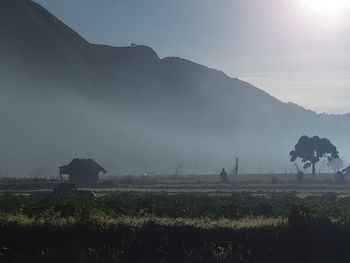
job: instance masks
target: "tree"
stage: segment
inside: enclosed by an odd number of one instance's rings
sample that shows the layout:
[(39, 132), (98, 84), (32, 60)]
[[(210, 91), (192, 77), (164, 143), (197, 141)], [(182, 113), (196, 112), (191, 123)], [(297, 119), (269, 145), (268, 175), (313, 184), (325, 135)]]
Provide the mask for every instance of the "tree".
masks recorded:
[(301, 159), (305, 169), (312, 167), (312, 176), (315, 176), (315, 167), (316, 163), (320, 161), (320, 159), (325, 158), (330, 162), (334, 159), (339, 158), (339, 154), (336, 148), (328, 139), (324, 138), (320, 138), (316, 136), (310, 138), (307, 136), (301, 136), (297, 144), (295, 145), (295, 149), (290, 152), (290, 161), (293, 162), (298, 158)]

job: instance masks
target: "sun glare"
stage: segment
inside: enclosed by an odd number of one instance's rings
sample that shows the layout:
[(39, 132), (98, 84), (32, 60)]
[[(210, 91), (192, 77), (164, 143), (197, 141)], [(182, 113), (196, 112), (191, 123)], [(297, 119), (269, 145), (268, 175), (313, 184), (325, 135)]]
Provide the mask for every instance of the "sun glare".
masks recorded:
[(313, 12), (317, 14), (322, 16), (333, 17), (344, 15), (349, 11), (350, 7), (350, 0), (303, 0), (304, 4)]

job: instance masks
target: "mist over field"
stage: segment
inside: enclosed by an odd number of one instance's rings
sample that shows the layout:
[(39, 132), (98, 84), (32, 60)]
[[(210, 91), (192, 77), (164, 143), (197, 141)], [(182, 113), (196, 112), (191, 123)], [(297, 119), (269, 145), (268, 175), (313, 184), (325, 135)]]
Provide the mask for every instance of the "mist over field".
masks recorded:
[(350, 127), (350, 115), (336, 115), (318, 114), (291, 103), (284, 103), (248, 83), (185, 59), (174, 57), (160, 58), (152, 48), (144, 46), (114, 47), (91, 44), (38, 5), (30, 1), (18, 0), (3, 0), (0, 4), (0, 109), (0, 175), (18, 176), (39, 175), (37, 171), (44, 168), (52, 177), (58, 174), (57, 167), (75, 158), (85, 157), (94, 158), (112, 174), (151, 171), (157, 173), (173, 173), (177, 165), (183, 165), (186, 173), (216, 173), (223, 168), (232, 169), (234, 159), (239, 156), (242, 172), (281, 172), (286, 168), (290, 171), (289, 153), (301, 135), (328, 137), (337, 148), (346, 165), (350, 160), (350, 144), (348, 138)]
[(350, 11), (350, 0), (268, 0), (254, 1), (232, 0), (149, 0), (145, 1), (119, 0), (0, 0), (0, 262), (162, 262), (213, 263), (220, 262), (349, 263), (350, 251), (347, 245), (350, 241), (350, 109), (349, 105)]

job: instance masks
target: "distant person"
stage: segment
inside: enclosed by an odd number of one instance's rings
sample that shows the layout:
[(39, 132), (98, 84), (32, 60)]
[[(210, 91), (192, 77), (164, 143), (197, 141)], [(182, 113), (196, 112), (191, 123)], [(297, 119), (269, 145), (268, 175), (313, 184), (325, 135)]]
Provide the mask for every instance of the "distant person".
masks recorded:
[(345, 180), (344, 175), (341, 171), (338, 170), (335, 176), (335, 183), (338, 185), (343, 185), (345, 184)]
[(228, 177), (226, 172), (224, 168), (223, 168), (220, 174), (221, 181), (223, 182), (227, 182), (228, 181)]
[(304, 173), (305, 172), (302, 172), (299, 168), (299, 167), (295, 162), (296, 170), (297, 168), (297, 173), (296, 177), (297, 181), (298, 184), (302, 184), (303, 183)]

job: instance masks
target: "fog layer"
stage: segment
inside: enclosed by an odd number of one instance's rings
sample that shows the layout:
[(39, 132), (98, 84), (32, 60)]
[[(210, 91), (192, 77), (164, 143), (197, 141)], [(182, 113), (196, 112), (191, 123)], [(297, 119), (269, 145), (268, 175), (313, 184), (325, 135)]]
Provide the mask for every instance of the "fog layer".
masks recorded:
[(285, 104), (247, 83), (227, 76), (222, 72), (207, 68), (184, 59), (170, 57), (162, 59), (149, 47), (141, 46), (118, 48), (90, 44), (39, 6), (29, 1), (21, 0), (3, 0), (0, 4), (0, 118), (1, 122), (0, 139), (0, 173), (17, 176), (34, 174), (41, 169), (53, 176), (57, 175), (57, 166), (64, 164), (73, 158), (86, 157), (93, 158), (112, 174), (152, 171), (159, 173), (172, 173), (177, 165), (182, 164), (187, 173), (200, 172), (217, 172), (223, 167), (230, 169), (236, 156), (240, 157), (242, 172), (259, 172), (281, 171), (292, 166), (289, 161), (289, 152), (302, 134), (328, 137), (338, 148), (345, 162), (350, 159), (349, 143), (346, 138), (350, 127), (350, 115), (319, 115), (293, 104)]

